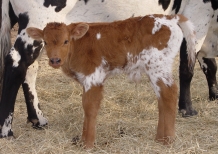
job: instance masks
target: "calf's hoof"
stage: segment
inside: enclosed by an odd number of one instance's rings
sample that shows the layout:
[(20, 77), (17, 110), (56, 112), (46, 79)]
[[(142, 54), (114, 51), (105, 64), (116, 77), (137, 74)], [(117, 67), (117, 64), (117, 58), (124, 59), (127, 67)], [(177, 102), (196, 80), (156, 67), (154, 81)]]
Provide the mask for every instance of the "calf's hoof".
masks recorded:
[(94, 147), (94, 143), (90, 142), (83, 142), (83, 145), (84, 149), (88, 150), (92, 150)]
[(94, 148), (94, 143), (89, 142), (85, 142), (85, 141), (80, 139), (79, 136), (75, 136), (72, 140), (72, 144), (74, 145), (78, 145), (78, 146), (82, 147), (87, 150), (90, 150)]
[(169, 145), (175, 142), (175, 137), (171, 136), (173, 137), (170, 136), (168, 137), (164, 137), (162, 138), (156, 137), (155, 141), (164, 145)]

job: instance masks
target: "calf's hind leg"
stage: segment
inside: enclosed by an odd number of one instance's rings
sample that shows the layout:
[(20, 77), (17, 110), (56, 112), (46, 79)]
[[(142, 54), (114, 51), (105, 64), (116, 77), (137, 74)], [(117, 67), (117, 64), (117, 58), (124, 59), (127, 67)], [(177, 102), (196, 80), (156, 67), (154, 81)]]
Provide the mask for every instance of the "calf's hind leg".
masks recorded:
[(164, 144), (169, 144), (173, 142), (175, 137), (175, 124), (176, 114), (177, 98), (177, 94), (178, 92), (176, 84), (173, 82), (171, 86), (166, 85), (162, 80), (159, 80), (157, 83), (160, 89), (159, 94), (160, 92), (160, 98), (159, 96), (158, 100), (159, 118), (157, 130), (156, 140), (163, 143)]

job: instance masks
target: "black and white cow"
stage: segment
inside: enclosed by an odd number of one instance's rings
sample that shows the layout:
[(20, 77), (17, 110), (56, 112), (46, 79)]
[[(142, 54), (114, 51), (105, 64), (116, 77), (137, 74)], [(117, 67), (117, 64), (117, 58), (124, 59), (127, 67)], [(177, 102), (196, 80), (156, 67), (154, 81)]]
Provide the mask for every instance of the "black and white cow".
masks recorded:
[[(47, 119), (43, 116), (42, 112), (39, 108), (39, 102), (35, 88), (35, 84), (38, 67), (38, 61), (44, 45), (44, 41), (34, 41), (26, 34), (26, 27), (37, 27), (41, 29), (49, 22), (64, 22), (66, 23), (80, 21), (92, 22), (99, 21), (110, 21), (128, 18), (129, 17), (149, 14), (153, 13), (174, 14), (179, 13), (184, 15), (192, 21), (196, 27), (196, 31), (197, 43), (198, 59), (207, 78), (209, 89), (209, 98), (214, 100), (218, 96), (217, 92), (216, 71), (217, 68), (215, 60), (213, 57), (217, 55), (217, 35), (218, 26), (217, 21), (218, 13), (217, 9), (218, 5), (216, 0), (130, 0), (106, 0), (90, 0), (85, 5), (84, 1), (70, 0), (18, 0), (3, 0), (1, 3), (2, 12), (0, 40), (1, 39), (1, 73), (3, 77), (2, 92), (0, 106), (0, 137), (13, 136), (12, 127), (12, 123), (15, 101), (18, 90), (21, 84), (23, 89), (26, 101), (28, 117), (28, 120), (37, 128), (47, 124)], [(186, 50), (186, 41), (184, 40), (181, 47), (180, 60), (180, 86), (179, 109), (183, 114), (183, 116), (191, 116), (198, 113), (192, 107), (190, 92), (190, 84), (193, 74), (193, 70), (188, 69), (187, 56), (183, 51)], [(9, 43), (10, 41), (10, 29), (17, 21), (19, 25), (17, 39), (11, 49)]]

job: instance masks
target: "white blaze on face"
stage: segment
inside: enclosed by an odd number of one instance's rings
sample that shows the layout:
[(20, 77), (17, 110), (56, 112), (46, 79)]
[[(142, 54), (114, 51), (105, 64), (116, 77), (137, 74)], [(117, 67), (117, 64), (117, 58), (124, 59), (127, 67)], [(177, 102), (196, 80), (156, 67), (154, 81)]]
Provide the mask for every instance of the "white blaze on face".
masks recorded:
[(96, 34), (96, 37), (98, 41), (101, 37), (101, 33), (100, 32)]
[(19, 60), (20, 62), (21, 57), (18, 51), (17, 52), (13, 46), (12, 48), (9, 54), (10, 54), (13, 61), (13, 67), (17, 67), (19, 64)]

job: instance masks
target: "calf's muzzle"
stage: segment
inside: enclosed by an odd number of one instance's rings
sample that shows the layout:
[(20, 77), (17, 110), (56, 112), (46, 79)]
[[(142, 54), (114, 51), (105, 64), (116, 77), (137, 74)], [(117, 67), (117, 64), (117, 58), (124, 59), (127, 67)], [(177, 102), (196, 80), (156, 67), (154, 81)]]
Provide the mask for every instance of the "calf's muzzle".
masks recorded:
[(61, 61), (61, 59), (59, 58), (50, 58), (49, 61), (50, 66), (55, 67), (53, 68), (57, 68), (60, 67)]

